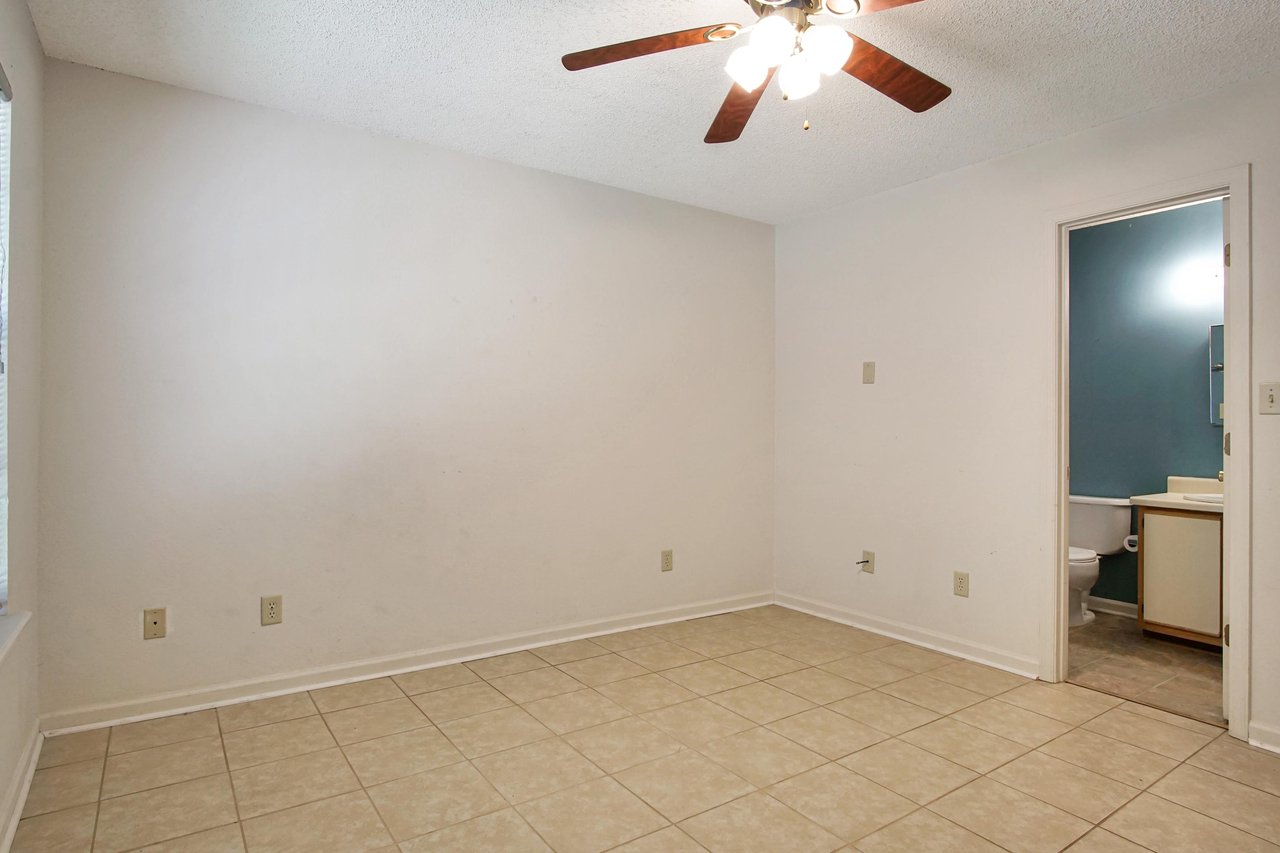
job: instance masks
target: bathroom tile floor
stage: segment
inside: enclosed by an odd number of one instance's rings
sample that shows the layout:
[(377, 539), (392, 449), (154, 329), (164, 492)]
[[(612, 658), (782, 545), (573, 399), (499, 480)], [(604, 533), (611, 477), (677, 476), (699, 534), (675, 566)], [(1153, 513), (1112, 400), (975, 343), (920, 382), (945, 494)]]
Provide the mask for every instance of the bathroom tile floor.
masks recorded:
[(1218, 652), (1142, 634), (1135, 619), (1097, 612), (1095, 620), (1086, 625), (1069, 629), (1068, 680), (1073, 683), (1224, 727), (1222, 701), (1222, 656)]
[(1069, 684), (1047, 685), (775, 605), (286, 696), (48, 739), (44, 745), (13, 851), (246, 851), (571, 851), (863, 851), (1245, 851), (1280, 850), (1280, 756), (1246, 746), (1215, 727)]

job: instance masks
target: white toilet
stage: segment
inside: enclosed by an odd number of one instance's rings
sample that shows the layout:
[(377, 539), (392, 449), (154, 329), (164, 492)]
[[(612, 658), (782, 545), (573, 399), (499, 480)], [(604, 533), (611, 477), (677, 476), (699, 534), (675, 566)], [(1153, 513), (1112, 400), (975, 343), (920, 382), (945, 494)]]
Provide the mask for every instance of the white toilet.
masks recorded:
[(1131, 523), (1130, 501), (1125, 498), (1107, 498), (1071, 495), (1069, 500), (1070, 504), (1068, 537), (1069, 545), (1068, 609), (1069, 626), (1074, 627), (1086, 624), (1094, 619), (1094, 615), (1088, 608), (1088, 592), (1099, 579), (1099, 556), (1119, 553), (1124, 547), (1124, 540), (1129, 534)]

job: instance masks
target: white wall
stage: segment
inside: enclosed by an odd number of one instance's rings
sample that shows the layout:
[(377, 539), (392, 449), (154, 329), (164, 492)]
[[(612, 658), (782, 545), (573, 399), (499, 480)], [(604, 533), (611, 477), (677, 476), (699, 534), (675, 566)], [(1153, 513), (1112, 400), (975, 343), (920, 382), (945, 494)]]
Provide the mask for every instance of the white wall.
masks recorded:
[(10, 616), (0, 617), (0, 847), (4, 846), (6, 826), (28, 768), (22, 758), (32, 746), (37, 714), (37, 621), (32, 615), (37, 608), (37, 470), (39, 437), (41, 325), (43, 54), (24, 0), (0, 0), (0, 61), (15, 93), (11, 117), (12, 126), (10, 217), (10, 347), (6, 360), (9, 410), (8, 465), (10, 504), (8, 521)]
[[(773, 233), (770, 227), (523, 168), (506, 165), (53, 61), (47, 67), (47, 277), (42, 519), (44, 711), (62, 723), (108, 719), (149, 697), (772, 589)], [(170, 637), (143, 643), (140, 611), (168, 606)], [(258, 596), (284, 595), (284, 625), (258, 627)], [(676, 571), (659, 574), (659, 550), (675, 549)]]
[[(777, 229), (776, 563), (778, 590), (938, 636), (937, 642), (1034, 671), (1046, 622), (1039, 593), (1054, 562), (1056, 463), (1056, 290), (1052, 212), (1122, 193), (1252, 162), (1253, 166), (1254, 382), (1280, 377), (1280, 152), (1280, 89), (1273, 78), (1228, 93), (1145, 114), (851, 204), (841, 210)], [(1280, 748), (1280, 622), (1267, 616), (1280, 608), (1280, 417), (1254, 416), (1254, 735)], [(951, 594), (952, 570), (971, 571), (972, 595), (967, 601)], [(863, 548), (877, 551), (877, 574), (857, 575), (851, 567)], [(878, 384), (860, 385), (862, 361), (878, 361)]]

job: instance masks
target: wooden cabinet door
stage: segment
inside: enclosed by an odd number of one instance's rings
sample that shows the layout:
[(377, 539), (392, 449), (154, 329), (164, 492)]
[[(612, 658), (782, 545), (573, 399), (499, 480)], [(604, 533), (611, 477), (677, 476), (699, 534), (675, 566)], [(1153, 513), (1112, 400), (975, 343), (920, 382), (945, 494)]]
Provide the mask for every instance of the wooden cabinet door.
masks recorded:
[(1141, 549), (1142, 619), (1150, 630), (1159, 630), (1158, 626), (1167, 626), (1217, 638), (1221, 633), (1221, 518), (1214, 513), (1167, 513), (1149, 509), (1144, 512)]

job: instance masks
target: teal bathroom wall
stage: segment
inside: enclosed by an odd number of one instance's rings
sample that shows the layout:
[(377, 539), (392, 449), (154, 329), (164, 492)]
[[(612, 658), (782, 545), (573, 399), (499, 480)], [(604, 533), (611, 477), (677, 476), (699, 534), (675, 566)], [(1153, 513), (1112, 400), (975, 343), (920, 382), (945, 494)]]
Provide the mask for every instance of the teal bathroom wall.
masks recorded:
[[(1223, 322), (1223, 202), (1214, 201), (1073, 231), (1070, 236), (1070, 457), (1072, 494), (1121, 497), (1165, 491), (1167, 475), (1215, 477), (1222, 466), (1222, 429), (1210, 422), (1209, 327)], [(1137, 603), (1137, 555), (1124, 553), (1103, 558), (1100, 580), (1091, 593), (1099, 597)]]

